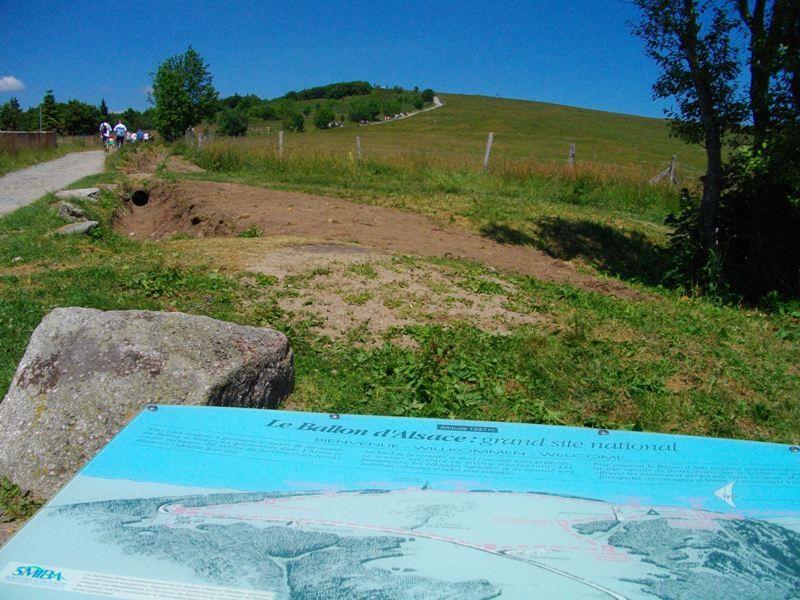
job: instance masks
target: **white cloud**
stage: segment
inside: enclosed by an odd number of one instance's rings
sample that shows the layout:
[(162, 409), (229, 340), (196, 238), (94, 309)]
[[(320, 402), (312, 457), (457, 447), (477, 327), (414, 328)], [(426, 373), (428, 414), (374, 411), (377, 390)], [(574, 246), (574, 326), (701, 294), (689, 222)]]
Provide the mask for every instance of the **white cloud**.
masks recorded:
[(0, 78), (0, 92), (9, 92), (22, 91), (26, 88), (23, 82), (13, 76), (4, 76)]

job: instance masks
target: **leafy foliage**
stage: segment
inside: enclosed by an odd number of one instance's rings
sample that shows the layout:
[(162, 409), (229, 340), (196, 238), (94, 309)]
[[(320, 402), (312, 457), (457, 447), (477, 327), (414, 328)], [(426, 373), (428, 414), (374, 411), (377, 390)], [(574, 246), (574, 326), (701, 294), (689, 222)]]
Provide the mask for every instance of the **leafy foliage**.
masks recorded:
[(248, 127), (248, 116), (240, 109), (234, 108), (222, 111), (217, 118), (217, 132), (222, 135), (237, 137), (246, 135)]
[(21, 129), (22, 119), (22, 113), (19, 102), (14, 96), (8, 102), (4, 103), (0, 109), (0, 130), (13, 131), (17, 131)]
[(326, 104), (317, 109), (313, 120), (315, 126), (319, 129), (325, 129), (329, 128), (329, 124), (335, 120), (335, 115), (333, 109), (330, 105)]
[(213, 86), (211, 73), (199, 54), (190, 45), (186, 52), (168, 59), (160, 65), (154, 77), (152, 97), (155, 103), (155, 124), (160, 134), (168, 141), (176, 140), (185, 133), (187, 129), (200, 123), (203, 118), (212, 114), (218, 94)]
[(350, 96), (363, 95), (371, 93), (373, 88), (369, 83), (362, 81), (353, 81), (349, 82), (340, 82), (306, 89), (299, 91), (290, 91), (284, 97), (288, 99), (295, 100), (332, 99), (338, 99)]
[(294, 132), (301, 132), (304, 130), (305, 118), (301, 112), (294, 110), (290, 110), (285, 116), (283, 120), (283, 126), (287, 131)]
[[(717, 296), (756, 301), (774, 292), (781, 296), (800, 296), (800, 245), (796, 244), (800, 223), (798, 203), (800, 196), (800, 73), (800, 7), (785, 0), (757, 0), (753, 3), (743, 0), (724, 5), (694, 0), (635, 0), (644, 16), (635, 30), (645, 41), (648, 54), (656, 61), (662, 71), (653, 88), (657, 97), (674, 99), (678, 108), (668, 111), (675, 133), (691, 143), (703, 143), (708, 158), (702, 198), (697, 206), (687, 203), (682, 214), (669, 222), (676, 227), (671, 242), (674, 267), (669, 276), (689, 288), (697, 288)], [(737, 142), (745, 131), (751, 134), (751, 147), (738, 148), (726, 165), (722, 162), (722, 139)], [(742, 62), (749, 66), (750, 82), (747, 99), (740, 97), (738, 85)], [(739, 27), (748, 38), (746, 48), (737, 47)]]

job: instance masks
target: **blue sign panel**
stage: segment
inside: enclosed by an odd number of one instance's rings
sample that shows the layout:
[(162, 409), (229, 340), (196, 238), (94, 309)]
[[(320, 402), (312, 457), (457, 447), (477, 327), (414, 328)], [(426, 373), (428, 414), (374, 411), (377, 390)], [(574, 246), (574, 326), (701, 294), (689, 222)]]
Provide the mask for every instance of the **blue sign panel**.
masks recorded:
[(669, 435), (547, 426), (202, 407), (151, 406), (136, 418), (0, 551), (0, 597), (25, 600), (110, 598), (160, 600), (380, 599), (601, 598), (773, 598), (800, 597), (800, 448), (784, 445)]

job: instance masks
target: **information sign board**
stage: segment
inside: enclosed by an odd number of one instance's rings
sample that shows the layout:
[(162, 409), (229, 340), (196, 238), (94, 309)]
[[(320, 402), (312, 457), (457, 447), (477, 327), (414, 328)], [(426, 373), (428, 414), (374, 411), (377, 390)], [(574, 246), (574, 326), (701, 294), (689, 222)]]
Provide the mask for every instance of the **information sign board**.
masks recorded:
[(794, 446), (681, 436), (549, 426), (204, 407), (149, 406), (115, 438), (0, 551), (0, 597), (25, 600), (109, 598), (163, 600), (418, 598), (472, 600), (495, 598), (790, 598), (800, 596), (800, 451)]

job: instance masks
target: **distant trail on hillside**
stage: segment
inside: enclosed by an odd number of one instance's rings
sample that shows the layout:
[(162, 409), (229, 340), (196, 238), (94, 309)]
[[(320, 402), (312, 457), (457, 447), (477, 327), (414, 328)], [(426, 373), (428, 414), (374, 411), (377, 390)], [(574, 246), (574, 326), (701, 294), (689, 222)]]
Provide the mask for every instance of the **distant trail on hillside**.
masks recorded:
[(381, 121), (369, 123), (369, 125), (379, 125), (394, 122), (412, 117), (422, 113), (430, 111), (444, 106), (444, 103), (439, 100), (438, 96), (433, 96), (433, 105), (427, 108), (421, 109), (421, 110), (409, 113), (404, 116), (386, 121)]
[(38, 164), (16, 171), (7, 174), (0, 178), (0, 215), (5, 214), (30, 203), (47, 193), (57, 190), (83, 177), (103, 172), (105, 163), (105, 155), (103, 151), (74, 152), (54, 160)]

